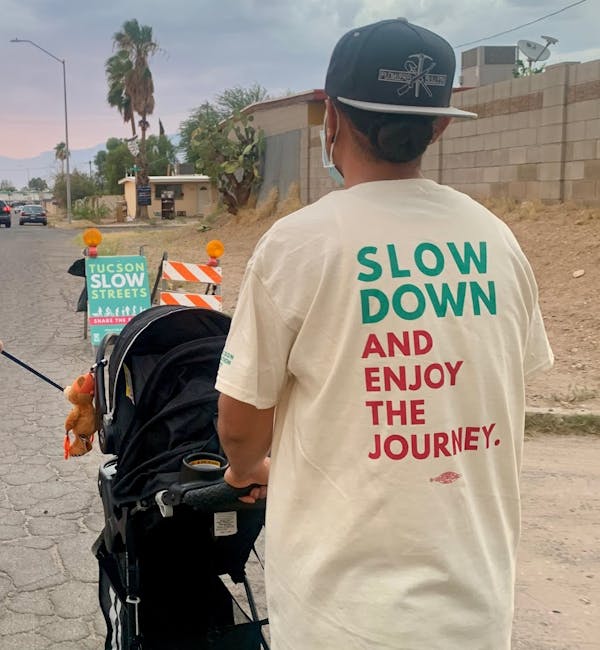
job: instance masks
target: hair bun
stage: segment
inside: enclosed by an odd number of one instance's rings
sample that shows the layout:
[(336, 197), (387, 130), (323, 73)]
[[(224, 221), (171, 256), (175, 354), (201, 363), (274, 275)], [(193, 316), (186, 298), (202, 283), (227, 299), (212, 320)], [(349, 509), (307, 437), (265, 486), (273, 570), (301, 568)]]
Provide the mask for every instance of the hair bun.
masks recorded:
[(425, 151), (432, 138), (433, 133), (432, 121), (423, 122), (411, 119), (412, 116), (390, 117), (386, 116), (379, 124), (373, 124), (368, 133), (369, 139), (376, 156), (389, 162), (402, 163), (411, 161), (421, 156)]

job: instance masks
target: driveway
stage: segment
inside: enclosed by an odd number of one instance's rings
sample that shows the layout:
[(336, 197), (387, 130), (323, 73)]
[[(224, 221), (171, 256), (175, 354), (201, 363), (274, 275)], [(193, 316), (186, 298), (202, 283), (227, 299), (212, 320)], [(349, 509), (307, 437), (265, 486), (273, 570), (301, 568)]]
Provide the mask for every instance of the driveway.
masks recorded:
[[(99, 610), (96, 591), (97, 566), (89, 549), (102, 526), (101, 504), (96, 489), (97, 468), (103, 458), (97, 449), (83, 458), (65, 461), (62, 454), (63, 424), (70, 407), (63, 394), (0, 356), (0, 649), (7, 650), (101, 650), (104, 626)], [(526, 441), (523, 480), (523, 538), (518, 569), (517, 608), (514, 638), (514, 650), (589, 650), (599, 647), (600, 631), (600, 472), (600, 439), (554, 436)], [(33, 226), (19, 227), (13, 218), (13, 229), (0, 229), (0, 336), (7, 350), (63, 385), (89, 369), (94, 359), (90, 344), (82, 338), (82, 315), (74, 311), (83, 280), (68, 275), (66, 269), (79, 255), (74, 233)], [(264, 591), (258, 590), (259, 605), (264, 608)], [(262, 579), (255, 562), (250, 571)]]

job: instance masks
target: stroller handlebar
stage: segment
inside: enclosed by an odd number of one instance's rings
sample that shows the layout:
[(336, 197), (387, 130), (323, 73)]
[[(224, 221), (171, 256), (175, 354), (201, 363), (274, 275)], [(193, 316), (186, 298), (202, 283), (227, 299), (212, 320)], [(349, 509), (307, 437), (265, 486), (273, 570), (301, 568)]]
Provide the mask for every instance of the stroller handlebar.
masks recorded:
[(172, 486), (168, 493), (175, 503), (183, 503), (197, 510), (208, 512), (222, 512), (235, 510), (256, 509), (265, 509), (265, 500), (260, 500), (254, 503), (248, 503), (240, 501), (240, 497), (248, 495), (253, 488), (259, 486), (253, 485), (242, 488), (234, 488), (222, 480), (215, 482), (201, 485), (197, 484), (180, 484), (176, 486)]

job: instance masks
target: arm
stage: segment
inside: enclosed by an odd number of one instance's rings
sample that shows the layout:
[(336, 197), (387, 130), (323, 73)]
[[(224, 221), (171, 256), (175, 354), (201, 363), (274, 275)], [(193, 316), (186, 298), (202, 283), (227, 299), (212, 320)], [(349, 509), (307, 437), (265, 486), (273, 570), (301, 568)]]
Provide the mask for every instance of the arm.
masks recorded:
[[(226, 482), (235, 487), (244, 487), (251, 484), (266, 485), (268, 480), (269, 460), (268, 455), (272, 442), (273, 422), (275, 407), (262, 410), (221, 393), (219, 400), (218, 432), (221, 444), (228, 459), (230, 466), (226, 471), (225, 478)], [(266, 490), (261, 491), (251, 495), (255, 498), (264, 498)]]

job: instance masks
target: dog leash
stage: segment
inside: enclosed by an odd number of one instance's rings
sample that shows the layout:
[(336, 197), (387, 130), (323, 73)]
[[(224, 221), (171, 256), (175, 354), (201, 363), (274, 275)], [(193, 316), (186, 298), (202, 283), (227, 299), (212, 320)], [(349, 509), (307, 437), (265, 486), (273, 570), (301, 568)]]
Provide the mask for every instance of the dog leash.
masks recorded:
[(2, 342), (0, 342), (0, 353), (18, 365), (27, 370), (60, 391), (64, 393), (64, 388), (43, 374), (19, 359), (13, 355), (4, 350)]

